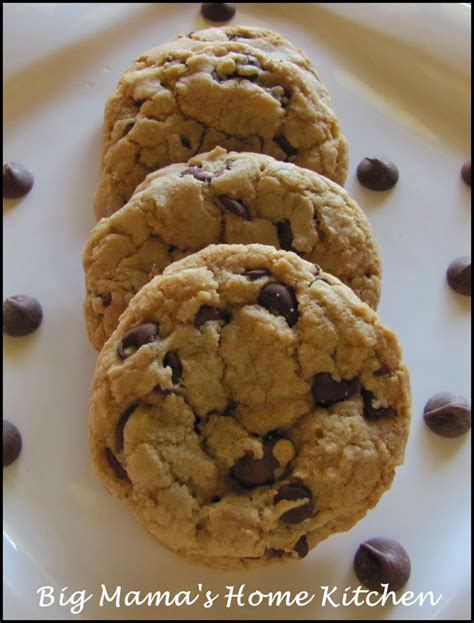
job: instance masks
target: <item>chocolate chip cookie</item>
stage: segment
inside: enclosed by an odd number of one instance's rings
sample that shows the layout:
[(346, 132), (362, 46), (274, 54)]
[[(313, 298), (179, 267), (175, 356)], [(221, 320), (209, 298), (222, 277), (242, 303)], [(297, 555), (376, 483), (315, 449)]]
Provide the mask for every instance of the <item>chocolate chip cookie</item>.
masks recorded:
[(408, 376), (396, 337), (369, 307), (336, 278), (291, 252), (258, 245), (213, 245), (172, 265), (142, 288), (129, 305), (98, 358), (90, 404), (89, 433), (93, 464), (100, 479), (110, 493), (125, 500), (158, 542), (195, 563), (220, 568), (245, 568), (301, 558), (315, 545), (332, 534), (352, 527), (391, 485), (396, 465), (402, 464), (410, 417), (410, 393)]
[(256, 28), (232, 27), (204, 30), (152, 49), (138, 57), (120, 81), (116, 90), (106, 103), (103, 143), (102, 175), (95, 198), (95, 211), (98, 219), (111, 214), (127, 202), (137, 186), (150, 172), (176, 162), (184, 162), (195, 154), (205, 152), (219, 145), (231, 150), (264, 153), (314, 170), (340, 183), (344, 182), (347, 172), (347, 144), (339, 129), (337, 118), (331, 108), (328, 94), (308, 60), (300, 51), (275, 33)]
[(84, 255), (87, 294), (85, 313), (89, 337), (98, 350), (114, 329), (118, 319), (132, 297), (141, 287), (173, 261), (213, 243), (261, 243), (296, 252), (339, 278), (356, 292), (360, 298), (375, 308), (380, 295), (380, 262), (378, 248), (369, 224), (363, 212), (341, 187), (314, 172), (258, 154), (227, 153), (223, 148), (217, 148), (210, 153), (194, 157), (186, 164), (171, 165), (150, 175), (137, 191), (128, 204), (108, 218), (102, 219), (92, 231)]

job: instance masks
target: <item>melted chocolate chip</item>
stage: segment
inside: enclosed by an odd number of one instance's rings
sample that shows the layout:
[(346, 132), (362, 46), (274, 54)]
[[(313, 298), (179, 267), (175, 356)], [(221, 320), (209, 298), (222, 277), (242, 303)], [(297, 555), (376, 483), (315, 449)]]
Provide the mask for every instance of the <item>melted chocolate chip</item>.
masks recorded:
[(214, 176), (211, 172), (204, 171), (198, 167), (191, 167), (186, 169), (181, 173), (181, 177), (187, 175), (191, 175), (199, 181), (206, 182), (210, 182)]
[(159, 335), (159, 327), (157, 324), (152, 322), (153, 323), (145, 323), (132, 329), (122, 338), (117, 347), (117, 355), (122, 359), (129, 357), (134, 352), (144, 345), (153, 342)]
[(424, 408), (424, 418), (425, 422), (430, 429), (437, 434), (446, 437), (456, 437), (464, 434), (471, 428), (471, 409), (466, 399), (461, 396), (448, 392), (440, 392), (431, 397), (426, 404)]
[(385, 191), (390, 189), (395, 186), (399, 178), (399, 174), (398, 169), (394, 163), (380, 159), (374, 158), (364, 158), (359, 164), (356, 171), (357, 177), (360, 183), (367, 188), (377, 191)]
[(469, 160), (463, 164), (461, 171), (461, 175), (464, 182), (470, 187), (471, 185), (471, 161)]
[(382, 417), (388, 416), (392, 416), (396, 415), (395, 410), (391, 407), (387, 407), (373, 408), (372, 403), (374, 398), (374, 394), (370, 391), (364, 388), (361, 388), (361, 394), (363, 399), (364, 407), (364, 416), (368, 419), (378, 419)]
[(13, 199), (21, 197), (27, 194), (33, 186), (34, 178), (30, 170), (18, 163), (8, 163), (3, 165), (3, 197), (9, 199)]
[(316, 406), (326, 407), (338, 402), (345, 400), (353, 395), (358, 390), (359, 382), (357, 378), (347, 380), (335, 381), (329, 373), (319, 373), (314, 377), (312, 387), (312, 392), (314, 400)]
[(227, 210), (239, 217), (249, 221), (251, 220), (251, 217), (247, 207), (240, 201), (234, 199), (225, 195), (219, 195), (217, 198), (221, 205)]
[(459, 294), (466, 296), (471, 296), (471, 257), (459, 257), (451, 262), (447, 271), (447, 280), (450, 287)]
[(235, 14), (236, 10), (235, 3), (202, 3), (201, 8), (201, 12), (204, 18), (210, 21), (219, 22), (224, 22), (230, 20)]
[(286, 155), (288, 159), (289, 158), (298, 154), (298, 149), (291, 145), (284, 135), (276, 135), (273, 139)]
[(227, 310), (209, 306), (207, 305), (202, 305), (195, 317), (194, 326), (199, 329), (203, 324), (209, 321), (219, 320), (226, 323), (230, 321), (231, 315)]
[(300, 558), (304, 558), (308, 553), (309, 551), (309, 547), (307, 541), (306, 536), (302, 535), (300, 538), (296, 543), (293, 548), (295, 552), (297, 552)]
[(277, 283), (272, 283), (263, 287), (259, 294), (257, 301), (260, 305), (277, 315), (282, 315), (285, 319), (290, 327), (294, 326), (298, 319), (298, 303), (293, 289), (285, 284)]
[(248, 452), (238, 459), (230, 471), (232, 477), (240, 484), (249, 488), (272, 483), (275, 479), (274, 472), (279, 466), (279, 461), (272, 455), (272, 450), (277, 440), (265, 440), (263, 443), (263, 456), (259, 459), (254, 457), (252, 453)]
[(123, 451), (124, 441), (124, 429), (127, 422), (129, 418), (134, 411), (137, 407), (139, 403), (133, 403), (123, 412), (118, 421), (115, 435), (116, 447), (119, 452)]
[(171, 390), (160, 388), (162, 387), (158, 384), (153, 388), (153, 392), (159, 395), (165, 396), (171, 394), (172, 392)]
[(244, 271), (243, 275), (249, 279), (250, 281), (254, 281), (259, 279), (263, 277), (269, 276), (271, 274), (268, 270), (264, 269), (251, 269)]
[(180, 139), (182, 146), (187, 148), (190, 149), (192, 148), (191, 142), (190, 141), (186, 136), (180, 135)]
[(383, 366), (373, 372), (374, 376), (383, 376), (391, 374), (391, 369), (386, 366)]
[(41, 324), (43, 313), (41, 305), (35, 298), (25, 295), (16, 295), (6, 299), (3, 303), (3, 332), (8, 335), (15, 337), (25, 336), (35, 331)]
[(3, 419), (3, 468), (14, 462), (20, 454), (22, 446), (22, 437), (16, 425), (7, 420)]
[(276, 223), (277, 233), (281, 249), (288, 251), (292, 251), (293, 249), (292, 245), (293, 241), (293, 235), (292, 231), (291, 224), (288, 220), (284, 220)]
[(164, 367), (170, 366), (172, 370), (172, 383), (177, 384), (181, 378), (183, 369), (181, 362), (176, 352), (171, 351), (166, 354), (164, 361)]
[(211, 503), (218, 503), (222, 498), (219, 496), (213, 496), (211, 499)]
[(109, 464), (113, 469), (119, 479), (124, 480), (128, 480), (128, 475), (126, 471), (111, 450), (107, 447), (105, 451), (106, 457)]
[(195, 416), (195, 420), (193, 426), (194, 431), (198, 436), (201, 432), (199, 425), (201, 421), (201, 418), (197, 416)]
[(300, 482), (294, 482), (282, 486), (274, 497), (274, 502), (276, 503), (282, 500), (288, 500), (290, 501), (307, 498), (309, 501), (297, 507), (288, 510), (281, 515), (280, 519), (289, 524), (297, 524), (315, 515), (315, 505), (312, 493), (309, 488)]
[(381, 592), (385, 589), (381, 584), (388, 584), (388, 590), (396, 591), (402, 588), (408, 580), (411, 570), (411, 565), (409, 557), (405, 549), (397, 542), (391, 539), (380, 537), (367, 540), (360, 545), (355, 555), (354, 562), (354, 571), (361, 584), (372, 590)]

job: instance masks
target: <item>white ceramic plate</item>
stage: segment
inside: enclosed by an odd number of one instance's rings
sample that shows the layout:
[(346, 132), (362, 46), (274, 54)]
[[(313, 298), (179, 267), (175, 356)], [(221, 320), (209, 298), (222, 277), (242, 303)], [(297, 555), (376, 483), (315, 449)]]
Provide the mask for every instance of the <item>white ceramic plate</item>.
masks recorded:
[[(470, 396), (470, 300), (454, 294), (445, 284), (445, 268), (454, 257), (469, 254), (470, 192), (459, 177), (460, 166), (469, 156), (469, 31), (470, 4), (384, 4), (327, 6), (311, 4), (240, 4), (234, 22), (274, 28), (307, 51), (331, 92), (334, 105), (350, 145), (351, 164), (347, 188), (366, 211), (380, 243), (385, 267), (380, 316), (398, 332), (413, 379), (413, 424), (405, 461), (391, 489), (372, 512), (349, 532), (331, 537), (301, 562), (247, 573), (222, 573), (190, 566), (155, 544), (124, 507), (101, 488), (90, 470), (86, 429), (88, 391), (96, 356), (86, 339), (81, 310), (84, 292), (81, 253), (93, 221), (91, 203), (98, 176), (103, 104), (132, 58), (147, 48), (204, 25), (199, 15), (199, 4), (4, 4), (5, 23), (4, 113), (5, 125), (4, 161), (19, 161), (32, 167), (36, 181), (31, 194), (18, 202), (4, 202), (4, 296), (25, 292), (37, 297), (44, 306), (44, 323), (37, 333), (23, 339), (4, 339), (4, 415), (21, 429), (25, 445), (19, 461), (4, 470), (4, 618), (66, 619), (75, 617), (57, 599), (83, 589), (94, 595), (78, 618), (91, 619), (250, 619), (469, 619), (470, 435), (454, 440), (438, 438), (424, 426), (421, 415), (424, 402), (436, 391), (447, 390)], [(352, 571), (352, 556), (361, 540), (380, 534), (399, 540), (410, 553), (413, 570), (406, 590), (444, 595), (436, 607), (321, 607), (321, 586), (345, 588), (358, 585)], [(211, 609), (204, 609), (201, 600), (191, 607), (99, 607), (100, 585), (138, 591), (195, 591), (198, 584), (221, 595)], [(316, 599), (304, 608), (225, 607), (226, 586), (243, 584), (246, 592), (288, 590), (315, 593)], [(354, 178), (356, 164), (366, 155), (385, 155), (400, 165), (400, 181), (392, 192), (377, 194), (363, 189)], [(47, 584), (56, 588), (56, 604), (41, 609), (36, 589)]]

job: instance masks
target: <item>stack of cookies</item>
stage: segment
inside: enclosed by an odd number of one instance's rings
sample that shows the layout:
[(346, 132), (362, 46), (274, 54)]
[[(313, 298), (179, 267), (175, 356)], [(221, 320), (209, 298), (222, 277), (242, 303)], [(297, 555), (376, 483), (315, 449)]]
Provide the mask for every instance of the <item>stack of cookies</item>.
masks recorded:
[(95, 198), (96, 224), (84, 252), (87, 293), (85, 313), (89, 339), (100, 353), (92, 387), (89, 428), (94, 467), (104, 486), (114, 495), (125, 500), (159, 542), (193, 562), (220, 568), (244, 568), (301, 558), (319, 542), (337, 531), (347, 530), (373, 507), (392, 482), (395, 467), (402, 463), (410, 416), (409, 380), (397, 340), (375, 313), (380, 294), (380, 256), (373, 232), (363, 212), (341, 186), (347, 174), (347, 146), (324, 86), (305, 54), (273, 31), (231, 26), (195, 32), (140, 55), (125, 74), (106, 106), (101, 180)]

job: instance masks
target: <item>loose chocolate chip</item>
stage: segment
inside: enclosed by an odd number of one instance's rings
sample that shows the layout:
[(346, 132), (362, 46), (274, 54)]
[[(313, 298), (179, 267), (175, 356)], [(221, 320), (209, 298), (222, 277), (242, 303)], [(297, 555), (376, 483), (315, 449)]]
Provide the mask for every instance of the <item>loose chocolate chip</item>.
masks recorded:
[(229, 322), (230, 318), (230, 314), (227, 310), (213, 307), (206, 305), (202, 305), (195, 317), (194, 326), (199, 329), (203, 324), (209, 321), (218, 320), (224, 321), (225, 323)]
[(177, 384), (181, 378), (183, 369), (179, 358), (176, 352), (171, 352), (167, 353), (164, 359), (164, 366), (169, 366), (172, 370), (172, 383)]
[(293, 235), (292, 231), (291, 224), (288, 220), (284, 220), (276, 223), (277, 233), (281, 249), (288, 251), (292, 251), (293, 249), (292, 245), (293, 241)]
[(361, 388), (361, 394), (363, 399), (364, 407), (364, 416), (368, 419), (378, 419), (382, 417), (389, 416), (393, 416), (397, 414), (394, 409), (390, 407), (386, 407), (374, 408), (372, 404), (374, 398), (374, 394), (370, 391), (364, 388)]
[(128, 475), (126, 471), (111, 450), (107, 447), (105, 451), (106, 457), (109, 464), (114, 470), (119, 479), (124, 480), (128, 480)]
[(294, 326), (298, 319), (298, 303), (293, 289), (285, 284), (277, 283), (270, 283), (262, 288), (257, 299), (258, 303), (273, 313), (284, 317), (290, 327)]
[(187, 148), (190, 149), (191, 149), (192, 146), (190, 141), (186, 136), (180, 135), (180, 139), (182, 146)]
[(284, 135), (276, 135), (273, 140), (283, 150), (288, 158), (298, 154), (298, 149), (291, 145), (288, 141)]
[(381, 592), (385, 589), (381, 584), (388, 584), (388, 590), (396, 591), (402, 588), (408, 580), (411, 570), (411, 565), (409, 557), (405, 549), (397, 542), (389, 538), (377, 537), (368, 540), (360, 544), (354, 558), (354, 570), (359, 582), (371, 590)]
[(244, 271), (243, 275), (249, 279), (250, 281), (254, 281), (266, 276), (268, 276), (271, 274), (268, 270), (264, 269), (250, 269), (245, 271)]
[(247, 207), (241, 202), (225, 195), (219, 195), (217, 198), (221, 205), (227, 210), (239, 217), (249, 221), (251, 217)]
[(117, 355), (122, 359), (129, 357), (134, 352), (144, 345), (152, 342), (158, 337), (159, 331), (159, 327), (156, 323), (150, 322), (152, 323), (145, 323), (130, 330), (122, 339), (117, 348)]
[(25, 295), (15, 295), (6, 299), (3, 303), (3, 332), (8, 335), (16, 337), (28, 335), (36, 330), (41, 324), (43, 313), (41, 305), (35, 298)]
[(347, 380), (335, 381), (329, 373), (320, 373), (314, 376), (312, 387), (312, 393), (316, 406), (326, 407), (335, 403), (345, 400), (354, 394), (358, 390), (359, 383), (357, 378)]
[(471, 161), (469, 160), (463, 164), (461, 171), (461, 175), (464, 182), (469, 186), (471, 186)]
[(101, 294), (97, 295), (102, 299), (102, 305), (103, 307), (107, 307), (111, 305), (112, 299), (112, 295), (109, 293), (105, 293), (107, 294)]
[(201, 12), (204, 18), (210, 21), (220, 22), (224, 22), (230, 20), (235, 14), (236, 8), (234, 3), (202, 3)]
[(395, 186), (399, 178), (399, 171), (395, 164), (391, 162), (375, 158), (364, 158), (359, 164), (356, 171), (357, 177), (360, 183), (367, 188), (377, 191), (383, 191), (388, 190)]
[(471, 296), (471, 257), (460, 257), (452, 261), (447, 270), (447, 281), (451, 288), (459, 294), (466, 296)]
[(32, 188), (34, 181), (33, 175), (29, 169), (18, 163), (8, 163), (3, 165), (3, 197), (9, 199), (19, 198), (27, 194)]
[(18, 429), (14, 424), (7, 420), (3, 419), (3, 467), (7, 466), (14, 462), (20, 454), (22, 446), (22, 438)]
[(124, 443), (124, 429), (127, 422), (129, 418), (136, 408), (137, 408), (138, 404), (136, 402), (131, 405), (123, 412), (118, 421), (117, 425), (115, 438), (116, 442), (116, 446), (118, 451), (122, 451)]
[(226, 407), (225, 408), (222, 413), (223, 416), (228, 417), (232, 416), (235, 412), (237, 405), (236, 401), (230, 400)]
[(283, 556), (285, 553), (286, 552), (282, 549), (271, 548), (267, 550), (267, 553), (271, 556), (273, 556), (279, 558), (283, 557)]
[(294, 482), (281, 487), (278, 492), (274, 497), (274, 502), (276, 503), (282, 500), (288, 500), (290, 501), (307, 498), (309, 501), (285, 512), (281, 515), (280, 519), (289, 524), (296, 524), (300, 523), (306, 519), (315, 515), (315, 505), (313, 496), (310, 490), (302, 483), (298, 482)]
[(447, 392), (440, 392), (431, 397), (426, 404), (424, 408), (424, 419), (429, 428), (437, 434), (446, 437), (456, 437), (464, 434), (471, 428), (471, 410), (467, 401), (461, 396)]
[(191, 167), (181, 172), (181, 177), (188, 174), (192, 176), (199, 181), (206, 182), (210, 182), (214, 176), (212, 173), (205, 171), (198, 167)]
[(252, 453), (248, 452), (238, 459), (230, 471), (232, 477), (243, 486), (248, 487), (254, 487), (267, 484), (274, 482), (275, 478), (274, 471), (279, 468), (279, 463), (272, 453), (272, 449), (276, 442), (275, 440), (265, 440), (263, 443), (263, 456), (259, 459), (254, 457)]
[(309, 548), (306, 537), (304, 535), (300, 537), (300, 538), (296, 543), (293, 548), (298, 554), (300, 558), (303, 558), (308, 554)]

